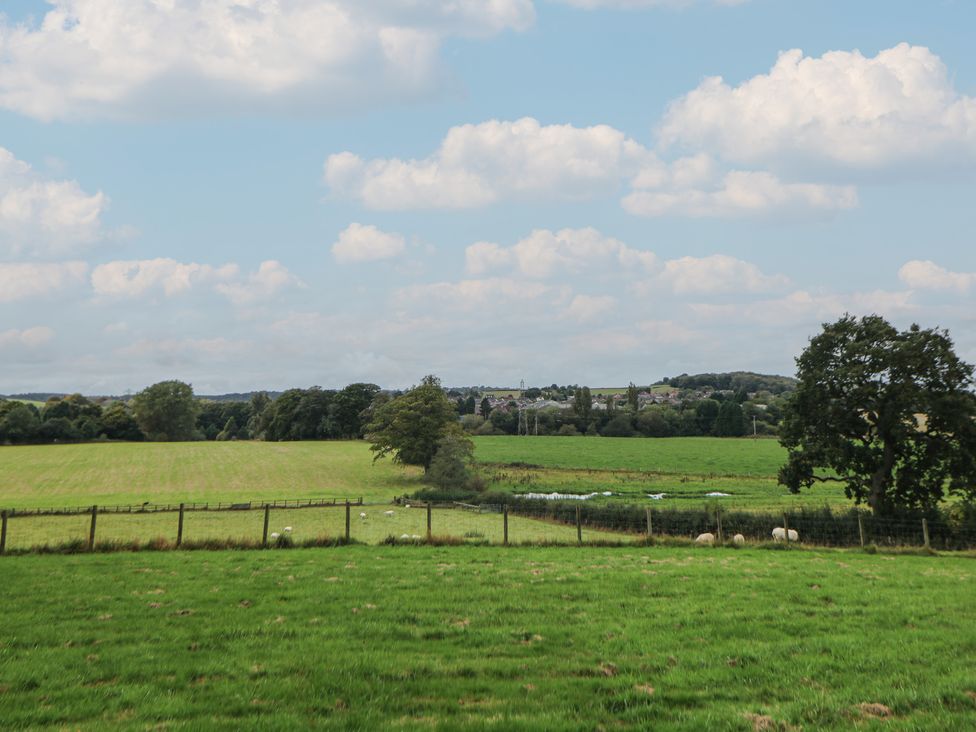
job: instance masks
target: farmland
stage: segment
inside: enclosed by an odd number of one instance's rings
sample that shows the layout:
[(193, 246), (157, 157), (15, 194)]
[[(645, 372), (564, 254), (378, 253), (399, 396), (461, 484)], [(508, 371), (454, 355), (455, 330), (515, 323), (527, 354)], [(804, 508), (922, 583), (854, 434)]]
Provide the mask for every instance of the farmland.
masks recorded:
[[(410, 494), (423, 486), (420, 471), (381, 460), (374, 463), (366, 442), (252, 442), (124, 443), (13, 447), (0, 448), (0, 506), (40, 507), (181, 502), (203, 502), (308, 498), (364, 499), (366, 503), (389, 502), (394, 496)], [(789, 506), (829, 504), (840, 507), (850, 505), (838, 487), (822, 487), (793, 497), (776, 483), (776, 473), (786, 454), (774, 440), (699, 438), (650, 439), (559, 437), (475, 437), (475, 454), (491, 490), (583, 493), (613, 491), (613, 501), (648, 502), (647, 494), (667, 494), (653, 505), (686, 505), (707, 500), (710, 492), (728, 493), (721, 501), (729, 507), (761, 510)]]
[(599, 727), (675, 729), (966, 729), (976, 717), (976, 636), (970, 618), (976, 590), (972, 559), (869, 555), (850, 552), (775, 552), (755, 550), (358, 547), (252, 552), (166, 553), (18, 557), (3, 561), (4, 591), (0, 596), (0, 715), (8, 728), (178, 727), (227, 729), (323, 726), (331, 728), (593, 729)]

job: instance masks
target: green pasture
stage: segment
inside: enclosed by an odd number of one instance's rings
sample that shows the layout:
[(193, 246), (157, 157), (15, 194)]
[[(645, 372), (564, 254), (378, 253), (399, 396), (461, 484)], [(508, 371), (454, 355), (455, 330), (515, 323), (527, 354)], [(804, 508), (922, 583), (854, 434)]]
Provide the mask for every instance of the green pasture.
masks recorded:
[[(728, 508), (758, 510), (824, 506), (844, 508), (852, 505), (838, 485), (818, 486), (795, 496), (777, 483), (776, 473), (786, 459), (786, 452), (774, 439), (688, 437), (682, 438), (535, 437), (485, 436), (474, 438), (476, 459), (484, 465), (483, 471), (492, 489), (520, 493), (532, 492), (586, 493), (611, 491), (614, 497), (593, 499), (598, 502), (650, 503), (659, 507), (697, 507), (704, 502), (720, 504)], [(663, 494), (663, 500), (652, 500), (647, 496)], [(708, 493), (725, 493), (724, 497), (710, 497)]]
[[(426, 538), (426, 509), (420, 505), (409, 508), (384, 504), (350, 507), (350, 538), (361, 543), (377, 544), (391, 537)], [(90, 514), (66, 516), (27, 516), (11, 518), (8, 523), (7, 547), (12, 551), (44, 546), (55, 546), (74, 541), (88, 542), (90, 527)], [(188, 542), (213, 541), (235, 543), (262, 540), (264, 514), (262, 510), (244, 511), (189, 511), (185, 513), (183, 539)], [(178, 524), (178, 512), (161, 512), (148, 514), (104, 513), (97, 515), (96, 542), (136, 542), (143, 544), (159, 538), (175, 543)], [(269, 533), (288, 534), (296, 543), (328, 536), (334, 539), (345, 536), (345, 507), (272, 509), (269, 518)], [(451, 537), (473, 543), (502, 543), (504, 538), (503, 517), (498, 513), (483, 513), (447, 508), (432, 510), (431, 530), (434, 537)], [(509, 542), (514, 543), (555, 542), (569, 544), (578, 541), (575, 526), (510, 515), (509, 520)], [(602, 531), (586, 527), (583, 533), (584, 541), (611, 541), (632, 542), (638, 535)]]
[(312, 498), (363, 499), (367, 502), (388, 502), (395, 496), (412, 492), (421, 486), (419, 470), (400, 467), (385, 459), (374, 463), (366, 442), (241, 442), (141, 443), (104, 443), (0, 447), (0, 506), (37, 507), (186, 502), (204, 502)]
[(4, 590), (0, 595), (0, 718), (5, 729), (487, 729), (582, 730), (605, 729), (706, 730), (964, 730), (976, 727), (976, 571), (970, 558), (868, 555), (860, 552), (637, 548), (348, 547), (328, 549), (0, 557)]

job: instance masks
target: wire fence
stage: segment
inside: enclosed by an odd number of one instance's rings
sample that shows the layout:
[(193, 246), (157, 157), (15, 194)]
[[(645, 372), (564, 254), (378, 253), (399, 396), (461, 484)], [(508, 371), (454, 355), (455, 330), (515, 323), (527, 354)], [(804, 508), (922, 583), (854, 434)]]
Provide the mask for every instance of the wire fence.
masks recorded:
[(600, 544), (704, 539), (708, 543), (768, 542), (773, 541), (830, 547), (925, 547), (938, 550), (976, 549), (976, 522), (971, 517), (953, 518), (943, 513), (885, 519), (857, 509), (844, 513), (804, 510), (766, 514), (710, 508), (700, 510), (666, 509), (633, 505), (587, 505), (580, 501), (551, 502), (514, 499), (505, 503), (426, 503), (404, 498), (384, 504), (330, 498), (263, 501), (8, 509), (0, 511), (0, 554), (31, 551), (82, 551), (153, 548), (275, 547), (353, 543)]

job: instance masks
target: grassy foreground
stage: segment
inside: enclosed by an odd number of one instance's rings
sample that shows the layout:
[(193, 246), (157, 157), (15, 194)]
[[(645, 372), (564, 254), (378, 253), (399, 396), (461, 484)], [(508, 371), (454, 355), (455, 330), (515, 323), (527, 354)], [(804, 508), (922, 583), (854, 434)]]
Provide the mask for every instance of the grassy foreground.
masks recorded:
[(5, 590), (0, 596), (0, 716), (6, 728), (329, 728), (590, 730), (595, 728), (771, 730), (776, 729), (971, 729), (976, 723), (976, 627), (971, 620), (976, 591), (973, 560), (960, 557), (891, 557), (842, 552), (682, 549), (516, 549), (355, 546), (316, 550), (9, 557), (0, 561)]

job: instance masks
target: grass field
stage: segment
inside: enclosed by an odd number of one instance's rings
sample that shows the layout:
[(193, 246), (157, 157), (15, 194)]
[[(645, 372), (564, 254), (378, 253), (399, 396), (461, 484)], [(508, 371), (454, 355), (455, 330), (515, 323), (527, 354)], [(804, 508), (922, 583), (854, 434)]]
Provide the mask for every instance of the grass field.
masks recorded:
[[(198, 442), (194, 443), (108, 443), (0, 448), (0, 507), (41, 507), (155, 503), (263, 500), (290, 498), (362, 498), (367, 502), (389, 502), (394, 496), (410, 494), (423, 486), (419, 469), (398, 467), (386, 459), (374, 463), (366, 442)], [(794, 497), (776, 483), (775, 475), (786, 454), (775, 440), (693, 438), (475, 437), (476, 454), (491, 490), (583, 493), (613, 491), (613, 501), (649, 502), (648, 494), (668, 494), (652, 505), (688, 506), (692, 502), (712, 501), (706, 494), (719, 491), (730, 495), (720, 500), (730, 508), (768, 509), (829, 504), (840, 508), (851, 505), (837, 486), (821, 487)]]
[(203, 502), (322, 497), (387, 502), (395, 496), (413, 492), (420, 486), (420, 472), (413, 468), (401, 468), (384, 459), (373, 464), (367, 442), (193, 442), (189, 443), (110, 443), (0, 447), (0, 506), (35, 507), (181, 502)]
[[(648, 494), (666, 494), (665, 499), (653, 501), (655, 506), (676, 507), (717, 500), (729, 508), (764, 510), (829, 505), (840, 509), (852, 505), (837, 485), (820, 486), (797, 495), (791, 494), (775, 480), (778, 469), (786, 461), (786, 452), (774, 439), (678, 438), (501, 437), (475, 437), (477, 460), (484, 463), (493, 487), (518, 493), (527, 492), (585, 493), (611, 491), (614, 497), (597, 501), (648, 502)], [(715, 492), (729, 494), (719, 499), (706, 495)]]
[(6, 729), (194, 728), (483, 729), (593, 730), (601, 729), (740, 730), (808, 729), (961, 730), (976, 727), (976, 630), (971, 620), (976, 591), (973, 559), (874, 555), (846, 552), (680, 549), (526, 549), (351, 546), (337, 549), (13, 557), (1, 560), (4, 590), (0, 595), (0, 716)]

